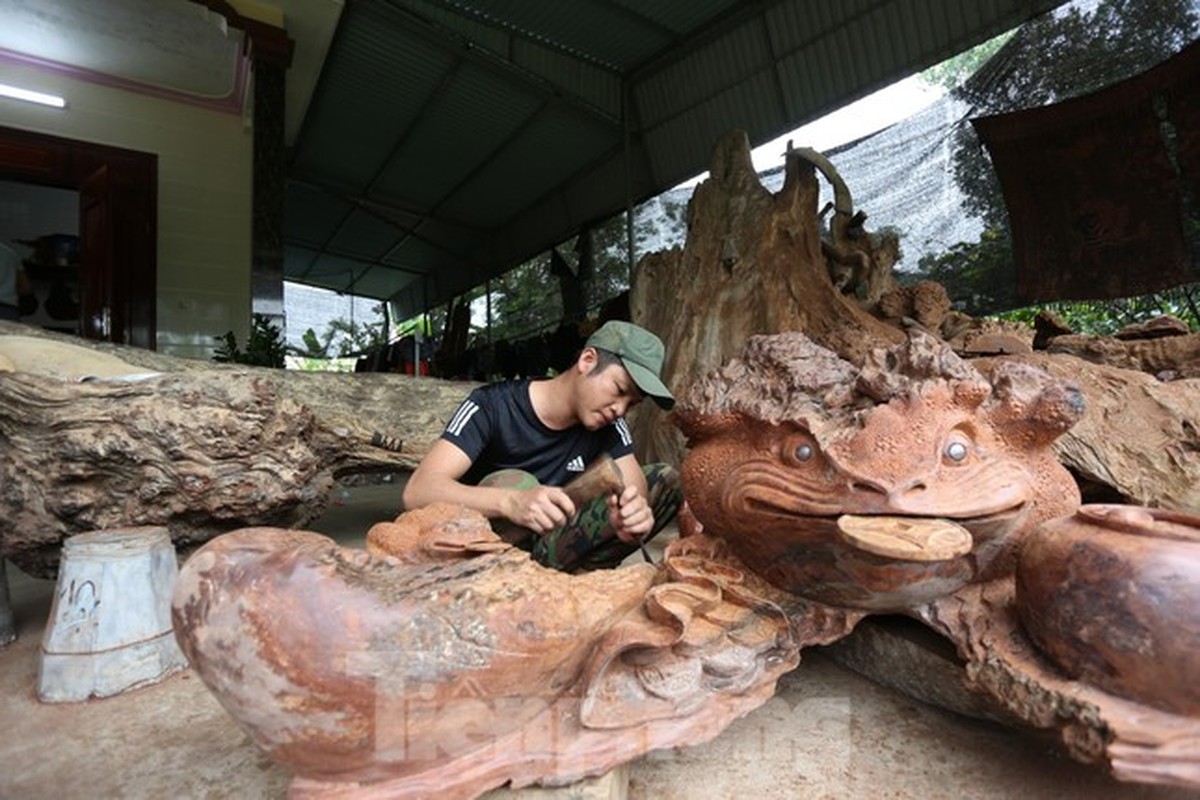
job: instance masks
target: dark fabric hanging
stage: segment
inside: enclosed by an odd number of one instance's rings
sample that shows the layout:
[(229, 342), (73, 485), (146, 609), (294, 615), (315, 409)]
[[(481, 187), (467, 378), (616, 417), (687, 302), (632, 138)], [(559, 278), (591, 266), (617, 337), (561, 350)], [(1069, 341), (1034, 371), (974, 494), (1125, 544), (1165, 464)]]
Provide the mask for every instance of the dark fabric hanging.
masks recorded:
[(1149, 293), (1200, 279), (1197, 244), (1200, 233), (1200, 89), (1200, 43), (1193, 43), (1178, 55), (1141, 74), (1107, 89), (1048, 106), (971, 120), (990, 155), (1002, 186), (1012, 233), (1018, 296), (1026, 302), (1115, 298)]

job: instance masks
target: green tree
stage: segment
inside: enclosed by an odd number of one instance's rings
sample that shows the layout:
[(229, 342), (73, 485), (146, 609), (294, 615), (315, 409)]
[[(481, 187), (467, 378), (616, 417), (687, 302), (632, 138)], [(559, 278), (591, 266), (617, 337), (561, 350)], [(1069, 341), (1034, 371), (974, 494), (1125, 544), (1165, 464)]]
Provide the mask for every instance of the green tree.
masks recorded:
[[(626, 214), (622, 212), (606, 220), (594, 229), (594, 244), (596, 252), (596, 271), (590, 301), (593, 308), (630, 288), (629, 243)], [(669, 191), (645, 202), (634, 211), (633, 241), (636, 259), (676, 243), (681, 244), (686, 240), (687, 202), (682, 193)]]
[(322, 338), (318, 336), (313, 328), (307, 328), (302, 336), (303, 349), (298, 349), (294, 354), (303, 358), (316, 359), (325, 359), (329, 358), (330, 345), (335, 334), (332, 328), (326, 328)]
[(347, 357), (372, 351), (389, 342), (389, 333), (387, 329), (387, 320), (383, 313), (383, 303), (373, 307), (372, 311), (380, 316), (374, 323), (355, 320), (349, 320), (340, 317), (330, 321), (327, 332), (328, 340), (337, 344), (337, 356)]
[(311, 327), (302, 335), (303, 349), (293, 348), (293, 354), (303, 358), (316, 359), (327, 359), (337, 357), (349, 357), (374, 350), (390, 341), (385, 307), (382, 303), (372, 307), (372, 311), (377, 317), (375, 321), (367, 322), (339, 317), (330, 321), (325, 329), (319, 334)]
[[(957, 83), (956, 92), (972, 104), (972, 116), (984, 116), (1044, 105), (1096, 90), (1139, 73), (1175, 54), (1195, 38), (1199, 24), (1192, 0), (1103, 0), (1090, 8), (1071, 5), (1027, 23), (1005, 41), (986, 62), (965, 80), (949, 66), (942, 79)], [(1007, 214), (997, 178), (971, 124), (959, 124), (953, 138), (953, 170), (956, 181), (965, 196), (964, 209), (984, 222), (985, 233), (979, 242), (955, 244), (943, 254), (923, 260), (921, 269), (949, 281), (948, 273), (960, 267), (967, 272), (953, 283), (964, 288), (950, 292), (953, 298), (981, 297), (975, 312), (991, 312), (1013, 307), (1017, 303)], [(965, 70), (973, 58), (964, 58), (957, 68)]]
[[(546, 252), (491, 280), (491, 328), (493, 341), (520, 339), (552, 328), (563, 319), (564, 307), (559, 280), (551, 271), (551, 252)], [(588, 312), (594, 312), (600, 305), (629, 288), (628, 247), (624, 214), (620, 214), (580, 233), (579, 237), (588, 237), (592, 253), (591, 270), (581, 271), (580, 241), (577, 237), (556, 247), (558, 257), (581, 283)], [(635, 231), (642, 245), (655, 240), (654, 215), (645, 215)], [(478, 296), (486, 290), (481, 287)]]
[(550, 273), (550, 254), (546, 252), (521, 264), (512, 270), (492, 280), (492, 341), (513, 340), (525, 338), (556, 323), (562, 316), (562, 300), (557, 281)]
[(919, 73), (919, 78), (931, 85), (940, 86), (948, 90), (956, 89), (968, 79), (1016, 33), (1015, 28), (935, 65)]
[(917, 271), (904, 282), (914, 282), (927, 279), (940, 283), (966, 314), (983, 316), (999, 308), (1011, 308), (1016, 302), (1011, 243), (1006, 231), (989, 228), (984, 231), (977, 242), (959, 242), (942, 253), (923, 256), (919, 261)]
[[(552, 269), (552, 252), (546, 251), (491, 280), (491, 338), (493, 342), (518, 340), (551, 329), (564, 319), (564, 300), (559, 276)], [(555, 247), (556, 258), (571, 274), (582, 286), (585, 306), (592, 316), (602, 304), (629, 289), (628, 239), (625, 213), (619, 213)], [(635, 248), (639, 256), (659, 247), (662, 241), (683, 241), (686, 225), (686, 202), (668, 193), (645, 203), (635, 216)], [(483, 297), (489, 288), (481, 285), (467, 295), (471, 301)], [(591, 250), (591, 270), (582, 263), (589, 246)], [(483, 329), (474, 330), (476, 339), (482, 336)], [(445, 308), (438, 311), (445, 317)]]

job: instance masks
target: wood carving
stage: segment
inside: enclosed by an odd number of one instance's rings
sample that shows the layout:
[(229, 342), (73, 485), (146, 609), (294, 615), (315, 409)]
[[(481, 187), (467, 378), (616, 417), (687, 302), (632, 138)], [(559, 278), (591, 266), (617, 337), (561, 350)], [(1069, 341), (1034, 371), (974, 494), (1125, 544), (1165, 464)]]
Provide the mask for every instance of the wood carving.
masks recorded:
[[(1090, 409), (1082, 422), (1057, 441), (1055, 451), (1092, 497), (1200, 514), (1200, 382), (1184, 379), (1149, 387), (1140, 368), (1167, 368), (1173, 378), (1191, 374), (1195, 334), (1163, 340), (1115, 341), (1125, 355), (1119, 366), (1085, 360), (1083, 355), (1037, 352), (1050, 336), (1066, 333), (1066, 327), (1041, 318), (1037, 332), (1019, 324), (972, 318), (948, 308), (948, 297), (936, 284), (905, 288), (873, 305), (841, 292), (831, 279), (822, 219), (818, 209), (818, 173), (800, 149), (788, 156), (783, 186), (772, 194), (755, 175), (745, 134), (734, 130), (716, 144), (709, 178), (697, 186), (688, 208), (688, 237), (684, 248), (648, 254), (636, 265), (630, 295), (631, 319), (660, 335), (667, 351), (664, 379), (678, 394), (709, 371), (735, 357), (751, 336), (798, 331), (854, 366), (863, 367), (868, 352), (901, 343), (911, 327), (939, 336), (965, 357), (1026, 361), (1055, 375), (1078, 381)], [(684, 436), (660, 413), (638, 408), (631, 419), (642, 459), (682, 463), (686, 449)], [(864, 247), (882, 238), (864, 230), (856, 241)], [(1114, 426), (1128, 435), (1113, 436)]]
[(1107, 763), (1118, 779), (1200, 787), (1200, 698), (1192, 680), (1200, 662), (1200, 517), (1130, 506), (1080, 506), (1073, 480), (1052, 455), (1051, 444), (1085, 414), (1079, 388), (1018, 360), (998, 360), (983, 374), (930, 337), (915, 332), (907, 344), (878, 353), (860, 370), (795, 333), (751, 338), (742, 354), (691, 386), (672, 414), (692, 446), (682, 468), (683, 487), (700, 530), (668, 549), (701, 553), (730, 569), (755, 572), (778, 592), (810, 601), (799, 606), (773, 594), (773, 602), (789, 611), (801, 648), (846, 635), (865, 614), (905, 614), (951, 640), (963, 662), (963, 683), (991, 705), (987, 715), (1057, 731), (1071, 754), (1082, 761)]
[(873, 354), (861, 371), (797, 333), (751, 338), (742, 356), (690, 386), (673, 415), (691, 446), (682, 471), (684, 494), (704, 530), (718, 530), (748, 567), (782, 589), (830, 604), (877, 610), (897, 610), (941, 597), (967, 584), (1011, 573), (1014, 548), (1023, 532), (1038, 522), (1072, 512), (1081, 502), (1075, 482), (1054, 456), (1050, 443), (1083, 416), (1083, 398), (1075, 386), (1018, 363), (1008, 363), (994, 371), (991, 383), (938, 340), (915, 331), (906, 345)]
[(344, 548), (316, 533), (254, 527), (220, 536), (196, 552), (182, 569), (172, 605), (177, 639), (200, 676), (261, 749), (295, 773), (291, 796), (473, 797), (498, 784), (562, 783), (605, 771), (654, 749), (704, 741), (771, 697), (777, 677), (796, 666), (798, 649), (784, 610), (749, 590), (738, 572), (701, 559), (681, 558), (659, 569), (647, 564), (574, 576), (547, 569), (499, 539), (480, 514), (443, 503), (376, 526), (367, 534), (371, 552)]

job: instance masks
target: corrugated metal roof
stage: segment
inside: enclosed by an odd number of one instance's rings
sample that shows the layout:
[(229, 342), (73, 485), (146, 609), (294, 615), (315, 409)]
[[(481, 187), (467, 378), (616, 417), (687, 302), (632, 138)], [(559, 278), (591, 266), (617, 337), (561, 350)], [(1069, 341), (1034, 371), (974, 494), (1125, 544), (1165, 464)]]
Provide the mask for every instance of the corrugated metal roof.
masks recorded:
[(285, 231), (285, 275), (288, 280), (395, 301), (402, 316), (436, 305), (573, 236), (584, 227), (706, 170), (714, 141), (732, 128), (746, 131), (752, 143), (762, 143), (882, 86), (952, 55), (1060, 4), (1061, 0), (757, 0), (556, 0), (348, 0), (311, 104), (289, 159)]

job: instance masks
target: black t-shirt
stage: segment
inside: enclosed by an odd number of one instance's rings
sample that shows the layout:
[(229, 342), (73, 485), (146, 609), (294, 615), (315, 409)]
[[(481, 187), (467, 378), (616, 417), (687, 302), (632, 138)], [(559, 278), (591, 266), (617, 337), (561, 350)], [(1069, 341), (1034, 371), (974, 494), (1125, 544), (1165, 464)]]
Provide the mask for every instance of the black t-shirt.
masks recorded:
[(607, 451), (616, 459), (633, 452), (633, 440), (627, 423), (623, 416), (597, 431), (590, 431), (580, 424), (558, 431), (549, 428), (537, 417), (530, 399), (530, 379), (490, 384), (477, 388), (460, 405), (440, 437), (456, 446), (472, 460), (472, 465), (461, 479), (464, 484), (475, 485), (486, 475), (501, 469), (520, 469), (533, 474), (542, 485), (562, 486), (588, 466), (594, 458)]

